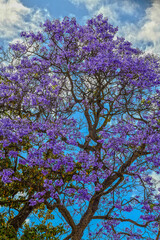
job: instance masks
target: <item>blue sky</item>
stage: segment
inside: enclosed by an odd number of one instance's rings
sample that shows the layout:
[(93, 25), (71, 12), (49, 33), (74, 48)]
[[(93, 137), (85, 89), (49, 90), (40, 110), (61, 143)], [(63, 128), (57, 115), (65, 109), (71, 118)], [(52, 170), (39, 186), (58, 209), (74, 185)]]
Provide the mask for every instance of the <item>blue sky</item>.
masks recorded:
[(119, 35), (123, 36), (130, 41), (136, 46), (148, 52), (155, 53), (160, 55), (160, 0), (0, 0), (0, 45), (6, 44), (10, 41), (17, 41), (19, 34), (22, 30), (38, 30), (39, 24), (40, 22), (44, 22), (46, 18), (61, 18), (65, 16), (76, 17), (80, 23), (84, 23), (89, 18), (100, 13), (102, 13), (108, 17), (110, 23), (115, 26), (119, 26)]

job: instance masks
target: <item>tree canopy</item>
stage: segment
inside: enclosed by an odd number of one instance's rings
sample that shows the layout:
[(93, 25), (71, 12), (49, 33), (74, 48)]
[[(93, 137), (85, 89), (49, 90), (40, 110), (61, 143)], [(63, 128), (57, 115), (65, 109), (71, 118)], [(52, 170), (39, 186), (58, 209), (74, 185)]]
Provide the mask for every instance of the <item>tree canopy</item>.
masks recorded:
[[(13, 239), (62, 239), (66, 240), (95, 239), (133, 239), (158, 240), (160, 236), (160, 191), (154, 177), (160, 175), (160, 94), (160, 60), (158, 56), (151, 55), (134, 48), (132, 44), (117, 34), (118, 29), (109, 24), (107, 19), (100, 15), (87, 21), (85, 25), (80, 25), (75, 18), (70, 19), (66, 17), (62, 20), (47, 20), (41, 27), (41, 31), (37, 33), (31, 32), (22, 32), (21, 36), (22, 40), (9, 46), (9, 50), (0, 66), (0, 176), (1, 234), (12, 239), (11, 231), (7, 232), (8, 227), (13, 229)], [(26, 224), (26, 219), (33, 213), (42, 219), (42, 224), (30, 226)], [(52, 223), (52, 219), (57, 219), (57, 226)], [(62, 225), (59, 223), (58, 216), (60, 216)]]

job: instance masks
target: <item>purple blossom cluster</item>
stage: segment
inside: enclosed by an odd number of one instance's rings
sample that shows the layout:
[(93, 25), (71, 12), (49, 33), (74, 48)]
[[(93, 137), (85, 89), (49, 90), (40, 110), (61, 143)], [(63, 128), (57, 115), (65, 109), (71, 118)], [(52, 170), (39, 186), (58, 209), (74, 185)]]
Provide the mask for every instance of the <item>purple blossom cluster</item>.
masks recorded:
[[(160, 59), (156, 56), (145, 54), (139, 50), (132, 47), (132, 44), (117, 36), (118, 29), (109, 24), (107, 19), (100, 15), (87, 21), (86, 25), (79, 25), (75, 19), (66, 17), (62, 20), (47, 20), (42, 26), (42, 31), (37, 33), (31, 33), (22, 32), (23, 43), (12, 44), (9, 49), (12, 53), (10, 64), (0, 66), (0, 136), (0, 154), (3, 163), (9, 161), (11, 165), (0, 165), (0, 177), (3, 185), (22, 180), (17, 175), (23, 177), (22, 171), (24, 166), (37, 172), (41, 183), (37, 189), (28, 195), (29, 205), (34, 206), (43, 203), (49, 206), (54, 202), (52, 209), (57, 208), (73, 231), (70, 236), (74, 238), (75, 231), (81, 239), (85, 229), (94, 218), (102, 222), (103, 229), (99, 227), (96, 232), (98, 236), (109, 236), (113, 239), (119, 239), (126, 236), (126, 239), (138, 239), (147, 232), (153, 231), (158, 235), (156, 223), (159, 223), (160, 213), (160, 199), (158, 190), (153, 181), (152, 172), (160, 173), (160, 99), (159, 95), (160, 89)], [(77, 217), (69, 214), (66, 206), (72, 206), (75, 212), (83, 215), (78, 225), (73, 224)], [(123, 222), (129, 222), (130, 227), (124, 229)], [(137, 210), (138, 212), (136, 222), (132, 217)], [(130, 212), (131, 217), (127, 217)]]

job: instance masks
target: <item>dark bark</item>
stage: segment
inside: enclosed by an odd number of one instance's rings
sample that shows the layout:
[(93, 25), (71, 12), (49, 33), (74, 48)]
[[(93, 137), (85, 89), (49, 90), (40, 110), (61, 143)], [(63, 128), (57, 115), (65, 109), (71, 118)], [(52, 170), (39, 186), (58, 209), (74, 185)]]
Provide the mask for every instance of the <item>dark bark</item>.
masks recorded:
[(8, 221), (8, 224), (14, 227), (15, 231), (17, 232), (18, 230), (22, 225), (27, 218), (30, 214), (37, 206), (30, 206), (28, 201), (27, 203), (25, 203), (24, 207), (19, 211), (18, 215)]

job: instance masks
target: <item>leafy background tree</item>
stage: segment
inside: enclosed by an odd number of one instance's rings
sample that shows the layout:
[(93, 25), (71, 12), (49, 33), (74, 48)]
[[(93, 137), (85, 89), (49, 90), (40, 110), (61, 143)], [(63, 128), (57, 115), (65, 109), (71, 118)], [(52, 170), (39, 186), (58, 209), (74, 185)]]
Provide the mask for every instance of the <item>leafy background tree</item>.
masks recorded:
[[(41, 32), (21, 32), (23, 42), (10, 45), (9, 64), (1, 64), (1, 73), (0, 86), (1, 90), (0, 131), (1, 160), (0, 164), (1, 188), (1, 197), (0, 202), (3, 209), (1, 217), (4, 227), (1, 227), (1, 232), (8, 235), (6, 228), (12, 228), (14, 236), (21, 239), (29, 238), (46, 239), (124, 239), (158, 239), (160, 235), (159, 227), (160, 211), (159, 193), (153, 182), (152, 173), (160, 174), (159, 150), (160, 100), (159, 96), (160, 72), (159, 57), (147, 54), (132, 47), (132, 44), (117, 36), (118, 29), (109, 24), (107, 19), (100, 15), (87, 21), (86, 25), (79, 25), (74, 18), (70, 19), (66, 17), (61, 21), (57, 19), (52, 21), (48, 20), (43, 24)], [(26, 226), (25, 221), (33, 213), (44, 218), (41, 225)], [(53, 226), (52, 221), (48, 224), (47, 220), (57, 219), (57, 209), (62, 218), (63, 225)], [(21, 229), (23, 233), (19, 236)]]

